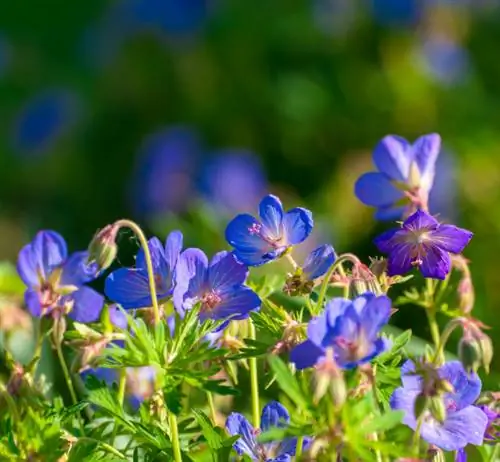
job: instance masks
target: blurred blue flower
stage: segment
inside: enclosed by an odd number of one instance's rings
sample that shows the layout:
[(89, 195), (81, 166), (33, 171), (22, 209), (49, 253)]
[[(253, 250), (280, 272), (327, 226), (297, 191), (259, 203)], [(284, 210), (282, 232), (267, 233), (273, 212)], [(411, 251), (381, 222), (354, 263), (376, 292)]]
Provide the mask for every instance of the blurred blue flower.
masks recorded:
[(324, 244), (311, 252), (306, 259), (302, 268), (303, 274), (307, 280), (312, 281), (324, 275), (331, 267), (334, 263), (337, 257), (335, 252), (332, 246), (328, 244)]
[(422, 12), (423, 2), (416, 0), (369, 0), (372, 15), (375, 22), (384, 26), (410, 26), (416, 24), (420, 18)]
[[(132, 309), (152, 306), (152, 301), (149, 286), (149, 280), (144, 252), (141, 248), (137, 256), (135, 268), (121, 268), (111, 273), (107, 278), (105, 284), (105, 292), (106, 296), (126, 309)], [(172, 295), (174, 288), (174, 278), (175, 270), (183, 244), (183, 237), (181, 231), (173, 231), (168, 236), (164, 246), (157, 237), (151, 238), (148, 242), (152, 260), (158, 299), (163, 301)]]
[(380, 172), (371, 172), (363, 174), (357, 181), (355, 185), (355, 193), (359, 200), (367, 205), (377, 207), (376, 217), (381, 220), (391, 220), (399, 218), (417, 208), (426, 208), (428, 204), (428, 198), (434, 182), (436, 160), (439, 154), (441, 146), (441, 137), (435, 133), (419, 137), (412, 145), (402, 137), (391, 135), (386, 136), (378, 143), (373, 152), (373, 161)]
[[(468, 374), (458, 360), (444, 364), (438, 371), (440, 378), (448, 381), (453, 388), (452, 392), (444, 394), (443, 401), (446, 412), (444, 421), (440, 422), (428, 411), (424, 413), (420, 427), (421, 438), (447, 451), (459, 450), (468, 444), (481, 445), (488, 423), (488, 419), (484, 412), (473, 404), (479, 396), (481, 389), (481, 381), (475, 373)], [(411, 361), (407, 361), (401, 368), (403, 386), (394, 391), (390, 402), (393, 409), (404, 411), (403, 423), (415, 430), (417, 426), (417, 420), (415, 416), (415, 400), (423, 391), (423, 379), (415, 374), (415, 364)]]
[(351, 300), (336, 297), (327, 304), (323, 313), (309, 322), (307, 330), (307, 340), (297, 346), (291, 351), (290, 360), (295, 363), (297, 370), (321, 365), (323, 361), (327, 360), (331, 351), (336, 362), (341, 368), (348, 369), (354, 368), (369, 361), (387, 349), (387, 342), (379, 336), (380, 329), (387, 324), (391, 313), (391, 300), (386, 296), (376, 296), (370, 292)]
[[(290, 417), (286, 408), (278, 402), (274, 401), (267, 404), (262, 411), (260, 429), (255, 429), (242, 414), (234, 412), (229, 415), (226, 421), (226, 429), (231, 436), (239, 435), (241, 437), (232, 445), (240, 456), (246, 455), (253, 461), (280, 462), (290, 462), (296, 451), (297, 442), (297, 438), (288, 438), (280, 442), (269, 442), (261, 444), (257, 442), (256, 437), (260, 432), (265, 432), (275, 428), (283, 428), (288, 426), (290, 422)], [(309, 438), (304, 438), (303, 447), (306, 450), (312, 440)]]
[(235, 217), (227, 226), (225, 236), (230, 245), (234, 247), (234, 253), (239, 260), (249, 266), (258, 266), (264, 264), (280, 257), (291, 247), (304, 241), (309, 235), (313, 228), (313, 221), (312, 214), (309, 210), (302, 208), (295, 208), (285, 212), (279, 198), (269, 194), (260, 202), (259, 209), (260, 221), (248, 214), (241, 214)]
[(435, 181), (429, 196), (429, 210), (432, 215), (438, 216), (452, 222), (457, 220), (458, 212), (457, 195), (458, 174), (455, 156), (450, 152), (446, 150), (442, 150), (436, 162), (435, 171)]
[(375, 239), (375, 244), (380, 251), (388, 254), (388, 266), (387, 271), (390, 276), (397, 275), (403, 275), (415, 267), (419, 269), (424, 277), (440, 279), (444, 279), (451, 269), (451, 262), (449, 253), (460, 254), (472, 238), (473, 232), (451, 225), (441, 224), (432, 216), (421, 210), (414, 213), (400, 227), (385, 232)]
[(177, 310), (182, 316), (186, 310), (191, 309), (196, 303), (201, 303), (199, 316), (202, 321), (207, 319), (222, 320), (234, 319), (239, 320), (248, 318), (250, 311), (257, 310), (260, 306), (261, 302), (257, 294), (244, 284), (248, 275), (248, 268), (236, 260), (233, 254), (223, 251), (216, 254), (209, 263), (206, 255), (200, 249), (188, 249), (181, 254), (176, 271), (176, 286), (174, 294), (174, 303)]
[(78, 322), (93, 322), (99, 318), (105, 299), (98, 293), (84, 284), (95, 279), (97, 271), (87, 265), (88, 251), (76, 252), (68, 256), (66, 243), (63, 237), (54, 231), (39, 231), (32, 242), (23, 247), (18, 256), (17, 269), (22, 280), (28, 286), (25, 295), (25, 302), (32, 315), (36, 317), (65, 314)]
[(184, 210), (196, 191), (194, 182), (197, 160), (201, 149), (195, 132), (186, 127), (177, 126), (156, 133), (148, 137), (141, 147), (131, 195), (135, 210), (142, 216), (153, 216), (168, 212), (179, 212)]
[(214, 153), (214, 157), (206, 163), (202, 176), (202, 188), (205, 195), (210, 204), (220, 208), (224, 211), (234, 213), (238, 211), (254, 209), (267, 189), (267, 183), (265, 179), (265, 173), (257, 156), (250, 151), (242, 150), (232, 150), (228, 149)]
[(59, 89), (39, 93), (27, 102), (17, 115), (12, 128), (12, 143), (15, 150), (20, 153), (32, 156), (47, 153), (55, 144), (75, 123), (78, 113), (78, 101), (76, 95), (69, 90)]

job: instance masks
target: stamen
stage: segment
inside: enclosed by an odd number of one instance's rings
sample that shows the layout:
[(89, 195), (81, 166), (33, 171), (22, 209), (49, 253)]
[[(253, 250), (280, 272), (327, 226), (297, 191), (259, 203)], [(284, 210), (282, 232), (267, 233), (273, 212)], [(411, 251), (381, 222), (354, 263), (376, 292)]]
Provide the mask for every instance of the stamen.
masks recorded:
[(204, 294), (201, 300), (201, 310), (204, 311), (211, 311), (218, 305), (219, 305), (222, 300), (222, 299), (216, 292), (212, 291), (211, 291)]

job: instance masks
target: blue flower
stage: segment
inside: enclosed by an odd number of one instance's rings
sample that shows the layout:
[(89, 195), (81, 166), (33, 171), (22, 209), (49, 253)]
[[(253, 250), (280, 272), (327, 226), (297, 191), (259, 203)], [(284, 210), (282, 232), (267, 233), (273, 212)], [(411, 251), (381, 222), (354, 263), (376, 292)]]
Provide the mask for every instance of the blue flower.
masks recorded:
[(374, 242), (380, 251), (388, 254), (388, 267), (387, 271), (390, 276), (404, 274), (414, 267), (418, 267), (424, 277), (440, 279), (444, 279), (451, 269), (451, 263), (449, 253), (458, 254), (462, 252), (472, 237), (472, 232), (452, 225), (441, 224), (432, 216), (421, 210), (417, 210), (414, 214), (404, 221), (401, 228), (392, 229), (377, 237)]
[(174, 295), (174, 303), (177, 310), (182, 316), (186, 310), (191, 309), (195, 304), (200, 303), (200, 319), (228, 320), (232, 319), (237, 320), (246, 319), (250, 311), (257, 310), (260, 306), (261, 302), (257, 294), (244, 284), (248, 275), (248, 268), (235, 259), (233, 254), (225, 251), (217, 253), (209, 263), (206, 255), (200, 249), (188, 249), (181, 254), (176, 272), (176, 287)]
[(334, 264), (337, 257), (335, 252), (332, 246), (328, 244), (324, 244), (313, 250), (307, 257), (302, 268), (302, 273), (306, 280), (313, 281), (324, 275), (331, 267)]
[(379, 171), (366, 173), (357, 180), (355, 187), (356, 196), (366, 205), (377, 207), (376, 217), (381, 220), (391, 220), (413, 211), (417, 208), (427, 208), (429, 193), (433, 185), (435, 172), (435, 165), (441, 146), (441, 137), (436, 134), (430, 134), (418, 138), (413, 145), (401, 137), (390, 135), (383, 138), (375, 148), (373, 154), (373, 160)]
[(17, 267), (20, 277), (27, 286), (25, 294), (25, 302), (32, 315), (36, 317), (68, 313), (71, 318), (80, 322), (92, 322), (98, 319), (103, 306), (104, 298), (99, 294), (84, 284), (96, 278), (96, 270), (87, 265), (88, 252), (76, 252), (68, 256), (66, 243), (63, 237), (54, 231), (39, 231), (32, 242), (24, 247), (19, 253)]
[[(141, 248), (136, 259), (136, 268), (121, 268), (111, 273), (107, 278), (105, 284), (105, 292), (108, 298), (119, 304), (126, 309), (132, 309), (148, 307), (152, 305), (147, 268), (144, 253)], [(148, 244), (152, 260), (158, 299), (163, 301), (172, 295), (174, 287), (174, 276), (175, 270), (183, 244), (183, 237), (181, 231), (172, 231), (167, 238), (165, 246), (156, 237), (149, 239)]]
[(280, 257), (292, 246), (303, 242), (311, 233), (313, 226), (313, 220), (311, 212), (303, 208), (295, 208), (285, 212), (280, 200), (276, 196), (268, 195), (260, 203), (259, 209), (260, 221), (248, 214), (242, 214), (235, 217), (228, 225), (226, 231), (226, 239), (234, 248), (234, 253), (241, 262), (249, 266), (258, 266), (264, 264)]
[(388, 322), (391, 312), (391, 300), (386, 296), (376, 296), (369, 292), (351, 301), (341, 298), (335, 298), (327, 304), (323, 313), (309, 322), (307, 330), (307, 340), (297, 346), (291, 351), (290, 358), (299, 370), (321, 364), (328, 356), (329, 351), (333, 350), (334, 359), (341, 368), (348, 369), (354, 368), (369, 361), (387, 349), (387, 341), (379, 336), (379, 331)]
[(407, 26), (416, 23), (421, 15), (422, 9), (419, 2), (416, 0), (371, 0), (371, 7), (375, 22), (385, 26)]
[(215, 157), (207, 163), (202, 174), (202, 189), (210, 203), (226, 212), (230, 212), (253, 209), (258, 203), (266, 189), (265, 174), (258, 158), (252, 152), (244, 150), (224, 150), (215, 153)]
[(12, 134), (14, 149), (22, 153), (33, 155), (46, 153), (52, 146), (52, 145), (60, 139), (75, 121), (77, 114), (77, 101), (75, 95), (69, 91), (60, 89), (42, 93), (37, 95), (30, 100), (19, 113), (15, 121)]
[[(260, 444), (256, 442), (256, 437), (261, 431), (264, 432), (276, 427), (281, 428), (288, 426), (290, 419), (289, 413), (284, 406), (277, 402), (270, 402), (264, 408), (262, 412), (260, 429), (254, 429), (245, 417), (239, 413), (231, 413), (228, 417), (226, 423), (226, 429), (231, 436), (240, 435), (240, 438), (232, 445), (236, 451), (240, 456), (247, 455), (253, 461), (278, 462), (290, 462), (295, 454), (297, 442), (297, 438), (288, 438), (281, 442), (272, 442)], [(310, 444), (310, 438), (304, 438), (304, 449)]]
[[(421, 437), (428, 442), (448, 451), (459, 450), (468, 444), (481, 445), (483, 440), (488, 421), (486, 414), (473, 404), (479, 396), (481, 389), (481, 381), (475, 373), (467, 374), (459, 361), (453, 361), (442, 366), (438, 371), (440, 378), (448, 381), (453, 388), (453, 392), (444, 394), (443, 401), (446, 411), (444, 422), (437, 421), (430, 413), (424, 413), (420, 431)], [(404, 411), (403, 423), (415, 430), (417, 426), (417, 420), (414, 412), (415, 400), (422, 391), (423, 385), (422, 378), (414, 374), (415, 366), (411, 361), (407, 361), (402, 367), (402, 380), (403, 386), (395, 390), (391, 398), (391, 408)]]

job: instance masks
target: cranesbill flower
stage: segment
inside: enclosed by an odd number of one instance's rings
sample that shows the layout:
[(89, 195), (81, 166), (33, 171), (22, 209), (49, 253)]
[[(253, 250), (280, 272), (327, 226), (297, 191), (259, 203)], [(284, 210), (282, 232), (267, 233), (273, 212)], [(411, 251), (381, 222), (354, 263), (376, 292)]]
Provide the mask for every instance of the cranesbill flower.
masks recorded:
[(187, 310), (191, 309), (195, 304), (200, 303), (200, 320), (210, 319), (219, 320), (230, 319), (239, 320), (247, 318), (250, 311), (257, 310), (260, 306), (261, 302), (257, 294), (244, 284), (248, 275), (248, 268), (237, 260), (232, 253), (224, 251), (217, 253), (209, 263), (207, 257), (200, 249), (187, 249), (180, 256), (176, 272), (176, 289), (174, 295), (174, 303), (177, 310), (181, 315)]
[(27, 286), (25, 297), (26, 305), (33, 316), (38, 317), (51, 315), (56, 316), (67, 313), (73, 319), (80, 322), (92, 322), (98, 319), (103, 306), (104, 299), (99, 293), (84, 284), (96, 278), (96, 270), (86, 264), (88, 252), (76, 252), (68, 257), (66, 242), (61, 235), (53, 231), (39, 231), (32, 242), (24, 247), (19, 253), (17, 267), (20, 277)]
[[(107, 278), (105, 284), (105, 292), (108, 298), (119, 304), (126, 309), (133, 309), (152, 306), (152, 301), (149, 286), (149, 280), (144, 253), (141, 248), (136, 259), (136, 268), (121, 268), (111, 273)], [(149, 239), (148, 244), (152, 259), (158, 300), (165, 300), (171, 296), (174, 288), (174, 272), (183, 244), (183, 237), (181, 231), (172, 231), (167, 238), (165, 246), (156, 237)]]
[(492, 443), (497, 442), (500, 438), (500, 413), (489, 407), (485, 405), (478, 406), (485, 414), (487, 416), (488, 422), (484, 437), (486, 442)]
[[(473, 404), (479, 396), (481, 389), (481, 381), (475, 373), (467, 374), (460, 362), (454, 361), (441, 366), (438, 371), (440, 378), (449, 382), (453, 388), (452, 392), (443, 394), (443, 402), (446, 413), (442, 423), (432, 416), (431, 412), (425, 410), (421, 417), (420, 435), (423, 439), (447, 451), (459, 450), (469, 444), (482, 445), (488, 419), (484, 412)], [(422, 378), (414, 374), (415, 366), (412, 361), (407, 361), (402, 367), (402, 380), (403, 386), (395, 390), (391, 398), (391, 408), (404, 411), (403, 423), (415, 430), (417, 426), (417, 419), (415, 415), (415, 399), (422, 393), (423, 385)]]
[(234, 248), (234, 253), (241, 262), (249, 266), (258, 266), (280, 257), (292, 246), (303, 242), (311, 233), (313, 226), (313, 219), (310, 211), (303, 208), (295, 208), (285, 212), (280, 200), (276, 196), (268, 195), (261, 202), (259, 206), (260, 221), (248, 214), (241, 214), (237, 216), (228, 224), (225, 235), (227, 240)]
[(472, 232), (452, 225), (441, 224), (432, 216), (421, 210), (417, 210), (414, 214), (405, 220), (401, 227), (386, 232), (376, 238), (374, 242), (380, 251), (388, 254), (388, 266), (387, 270), (389, 275), (403, 275), (414, 267), (419, 268), (424, 277), (444, 279), (451, 269), (450, 254), (460, 254), (472, 238)]
[(436, 134), (429, 134), (418, 138), (413, 145), (403, 138), (398, 136), (390, 135), (382, 139), (375, 148), (373, 154), (373, 160), (379, 171), (366, 173), (357, 180), (355, 187), (356, 196), (366, 205), (377, 207), (376, 217), (381, 220), (391, 220), (413, 212), (418, 208), (427, 209), (429, 193), (433, 185), (435, 172), (435, 165), (441, 146), (441, 137)]
[(327, 304), (323, 313), (309, 322), (307, 330), (307, 340), (297, 346), (291, 351), (290, 358), (299, 370), (314, 366), (320, 366), (330, 356), (332, 349), (335, 361), (341, 368), (348, 369), (354, 368), (369, 361), (387, 349), (387, 341), (379, 336), (379, 331), (388, 322), (391, 312), (391, 300), (386, 296), (376, 296), (368, 292), (352, 301), (341, 298), (335, 298)]
[[(228, 417), (226, 423), (226, 429), (231, 436), (240, 435), (240, 438), (232, 445), (240, 456), (247, 455), (252, 461), (273, 462), (289, 462), (295, 454), (297, 442), (297, 438), (288, 438), (281, 442), (271, 442), (260, 444), (257, 442), (256, 437), (261, 432), (265, 432), (273, 428), (282, 428), (288, 426), (290, 419), (289, 414), (285, 407), (279, 403), (274, 401), (267, 404), (264, 408), (262, 412), (260, 429), (255, 429), (241, 413), (231, 413)], [(304, 440), (304, 448), (311, 442), (308, 438)]]

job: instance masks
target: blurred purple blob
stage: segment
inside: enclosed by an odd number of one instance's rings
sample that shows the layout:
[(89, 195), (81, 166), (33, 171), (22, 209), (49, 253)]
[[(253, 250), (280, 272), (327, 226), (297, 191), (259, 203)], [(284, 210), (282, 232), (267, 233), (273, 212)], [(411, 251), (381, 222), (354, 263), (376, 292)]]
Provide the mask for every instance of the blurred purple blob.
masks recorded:
[(137, 410), (142, 402), (151, 398), (155, 390), (155, 386), (156, 372), (153, 366), (144, 366), (143, 367), (127, 368), (126, 372), (127, 378), (127, 393), (130, 405), (135, 410)]
[(133, 183), (132, 200), (137, 215), (150, 217), (169, 212), (181, 212), (185, 209), (194, 193), (194, 178), (197, 160), (200, 150), (200, 146), (195, 132), (186, 127), (177, 126), (150, 135), (144, 142), (140, 150), (137, 166)]
[(467, 76), (470, 69), (470, 62), (467, 50), (454, 40), (446, 37), (437, 36), (427, 38), (422, 45), (421, 52), (424, 64), (424, 68), (428, 75), (435, 80), (445, 85), (453, 85), (462, 82)]
[(369, 0), (370, 7), (373, 19), (377, 24), (384, 26), (392, 26), (401, 27), (413, 25), (417, 23), (421, 15), (421, 9), (423, 5), (423, 2), (418, 0)]
[(12, 129), (12, 144), (15, 151), (27, 156), (38, 156), (47, 153), (55, 144), (75, 123), (78, 113), (78, 99), (74, 93), (66, 89), (54, 89), (56, 90), (45, 91), (36, 95), (25, 103), (14, 121)]
[(267, 191), (267, 183), (264, 170), (258, 157), (250, 151), (244, 150), (229, 150), (216, 151), (214, 157), (206, 163), (202, 176), (201, 188), (206, 198), (211, 205), (225, 212), (234, 213), (247, 210), (254, 210), (261, 199)]
[(451, 222), (457, 221), (458, 202), (457, 179), (457, 169), (456, 160), (453, 154), (446, 150), (442, 150), (436, 161), (434, 185), (429, 195), (429, 210), (434, 215), (438, 215), (440, 220), (445, 220)]

